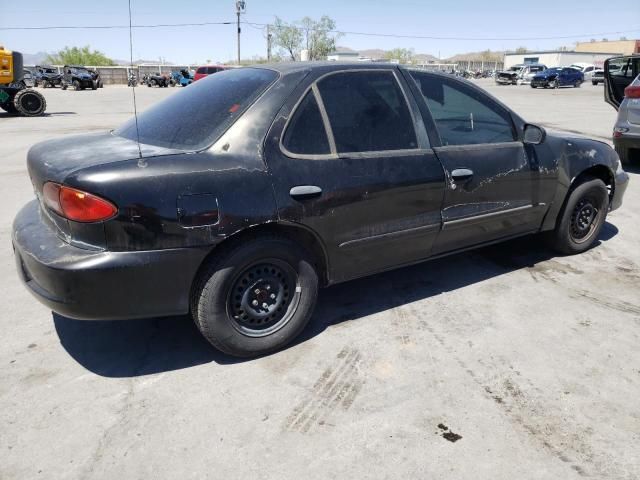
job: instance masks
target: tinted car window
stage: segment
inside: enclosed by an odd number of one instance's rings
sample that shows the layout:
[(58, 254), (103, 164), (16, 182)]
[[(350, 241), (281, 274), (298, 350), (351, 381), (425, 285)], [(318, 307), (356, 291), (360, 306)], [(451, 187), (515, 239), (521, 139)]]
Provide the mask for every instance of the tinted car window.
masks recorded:
[(459, 145), (510, 142), (515, 140), (510, 114), (479, 92), (467, 87), (460, 82), (452, 81), (435, 76), (415, 72), (411, 72), (425, 99), (440, 135), (443, 145)]
[[(275, 71), (265, 69), (244, 68), (235, 70), (229, 70), (209, 76), (174, 94), (138, 116), (139, 139), (141, 143), (183, 150), (199, 150), (212, 144), (253, 102), (279, 76)], [(133, 140), (137, 139), (135, 118), (132, 118), (116, 130), (113, 134)]]
[(219, 71), (218, 70), (216, 67), (208, 67), (206, 73), (209, 74), (213, 74)]
[(314, 95), (310, 90), (297, 108), (288, 126), (283, 138), (283, 145), (290, 153), (305, 154), (330, 154), (330, 148), (328, 139), (320, 111)]
[(201, 74), (206, 74), (207, 72), (207, 68), (205, 67), (199, 67), (196, 72), (196, 73)]
[(338, 152), (363, 152), (408, 149), (417, 149), (417, 144), (413, 121), (408, 106), (393, 72), (361, 71), (359, 72), (347, 72), (330, 75), (319, 82), (318, 86), (331, 126)]

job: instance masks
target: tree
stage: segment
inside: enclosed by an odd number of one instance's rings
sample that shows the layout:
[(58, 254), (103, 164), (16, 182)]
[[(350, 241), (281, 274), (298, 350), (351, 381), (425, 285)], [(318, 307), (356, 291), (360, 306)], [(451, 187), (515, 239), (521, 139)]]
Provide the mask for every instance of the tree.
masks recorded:
[(406, 64), (411, 63), (414, 56), (414, 50), (405, 48), (395, 48), (390, 50), (385, 53), (385, 58), (391, 60), (398, 60), (402, 64)]
[(308, 56), (309, 60), (325, 60), (328, 54), (335, 50), (337, 40), (341, 35), (334, 32), (336, 27), (335, 21), (324, 14), (318, 22), (308, 17), (304, 17), (301, 22), (305, 40), (304, 44), (305, 48), (308, 52)]
[(517, 49), (516, 47), (515, 53), (520, 54), (527, 53), (528, 51), (529, 50), (525, 47), (518, 47)]
[(50, 63), (55, 64), (102, 66), (116, 65), (116, 63), (101, 52), (97, 50), (91, 50), (89, 45), (82, 47), (66, 47), (55, 54), (47, 56), (47, 62)]
[(294, 24), (288, 24), (280, 19), (279, 17), (276, 17), (273, 27), (273, 45), (284, 50), (291, 60), (294, 61), (298, 58), (302, 43), (303, 36), (301, 31)]
[(273, 45), (280, 48), (290, 60), (295, 61), (299, 59), (301, 50), (306, 48), (309, 60), (324, 60), (330, 52), (335, 50), (337, 40), (340, 36), (335, 30), (336, 25), (334, 20), (327, 16), (322, 16), (319, 21), (306, 17), (299, 22), (300, 27), (294, 23), (287, 23), (276, 17), (273, 27)]

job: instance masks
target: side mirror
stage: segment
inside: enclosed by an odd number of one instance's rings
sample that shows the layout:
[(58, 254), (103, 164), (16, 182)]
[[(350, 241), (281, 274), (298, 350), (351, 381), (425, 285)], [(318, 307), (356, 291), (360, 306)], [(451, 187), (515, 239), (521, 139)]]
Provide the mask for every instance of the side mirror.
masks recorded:
[(546, 132), (543, 128), (536, 125), (530, 124), (526, 124), (524, 128), (523, 141), (526, 144), (530, 144), (537, 145), (541, 144), (544, 140), (546, 136)]

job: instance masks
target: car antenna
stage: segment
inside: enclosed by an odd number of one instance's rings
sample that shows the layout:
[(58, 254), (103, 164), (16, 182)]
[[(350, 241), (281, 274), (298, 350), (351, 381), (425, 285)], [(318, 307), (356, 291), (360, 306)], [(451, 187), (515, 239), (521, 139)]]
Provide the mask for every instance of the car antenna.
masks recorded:
[[(132, 84), (132, 89), (134, 112), (136, 131), (137, 144), (138, 148), (139, 160), (138, 165), (142, 167), (146, 166), (146, 163), (142, 159), (142, 155), (141, 151), (139, 130), (138, 123), (137, 111), (136, 96), (135, 91), (136, 87), (135, 84)], [(131, 0), (128, 0), (129, 22), (129, 32), (130, 54), (130, 68), (133, 69), (133, 52), (132, 29), (132, 21), (131, 4)]]

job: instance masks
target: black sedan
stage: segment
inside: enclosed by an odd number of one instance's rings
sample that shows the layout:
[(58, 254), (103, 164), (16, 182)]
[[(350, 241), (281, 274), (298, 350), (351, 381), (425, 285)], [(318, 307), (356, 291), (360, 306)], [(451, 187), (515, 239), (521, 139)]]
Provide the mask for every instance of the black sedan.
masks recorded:
[[(68, 137), (37, 144), (28, 152), (28, 170), (38, 198), (19, 211), (13, 226), (13, 242), (19, 273), (31, 292), (52, 310), (76, 319), (125, 319), (190, 313), (204, 336), (218, 349), (236, 356), (253, 356), (282, 348), (302, 331), (312, 315), (319, 287), (540, 231), (561, 254), (585, 252), (596, 240), (609, 210), (620, 207), (628, 179), (615, 152), (606, 144), (571, 134), (552, 133), (526, 122), (500, 102), (466, 80), (384, 64), (302, 63), (229, 70), (200, 80), (111, 132)], [(181, 122), (165, 121), (180, 116)]]

